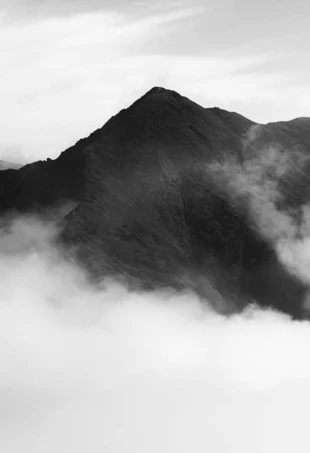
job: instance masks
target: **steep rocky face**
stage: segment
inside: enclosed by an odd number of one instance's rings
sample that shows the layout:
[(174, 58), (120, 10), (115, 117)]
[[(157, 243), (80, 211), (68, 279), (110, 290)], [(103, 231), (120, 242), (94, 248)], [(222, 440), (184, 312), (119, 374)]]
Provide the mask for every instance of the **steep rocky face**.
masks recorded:
[[(297, 210), (306, 205), (310, 197), (309, 162), (306, 155), (310, 145), (309, 119), (300, 119), (292, 122), (258, 125), (236, 113), (227, 112), (217, 108), (205, 109), (174, 92), (155, 87), (131, 106), (114, 117), (104, 126), (63, 153), (54, 161), (38, 162), (19, 169), (0, 172), (1, 197), (0, 204), (3, 212), (13, 209), (20, 211), (37, 210), (70, 201), (78, 205), (65, 218), (61, 241), (70, 246), (77, 246), (77, 256), (87, 267), (94, 276), (113, 275), (126, 281), (130, 286), (150, 289), (168, 287), (179, 289), (191, 288), (212, 301), (221, 311), (241, 308), (249, 301), (255, 300), (264, 305), (270, 305), (296, 316), (302, 316), (301, 307), (306, 288), (300, 281), (289, 274), (276, 255), (273, 236), (262, 224), (263, 213), (256, 219), (257, 194), (265, 179), (278, 196), (266, 198), (276, 213), (297, 223)], [(281, 172), (277, 161), (285, 155), (286, 159)]]

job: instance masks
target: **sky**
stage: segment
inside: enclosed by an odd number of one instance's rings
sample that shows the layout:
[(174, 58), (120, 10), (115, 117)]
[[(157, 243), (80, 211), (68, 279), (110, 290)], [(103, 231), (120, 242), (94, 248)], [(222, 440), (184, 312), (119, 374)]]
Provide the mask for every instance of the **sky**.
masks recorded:
[(242, 114), (256, 122), (265, 123), (309, 115), (310, 97), (308, 90), (309, 59), (308, 54), (309, 32), (308, 21), (310, 6), (306, 0), (279, 0), (254, 2), (247, 0), (168, 1), (94, 0), (0, 0), (0, 99), (1, 136), (0, 141), (0, 159), (16, 162), (27, 162), (49, 157), (54, 158), (63, 150), (105, 123), (110, 117), (129, 105), (151, 88), (157, 86), (173, 89), (206, 107), (216, 106)]

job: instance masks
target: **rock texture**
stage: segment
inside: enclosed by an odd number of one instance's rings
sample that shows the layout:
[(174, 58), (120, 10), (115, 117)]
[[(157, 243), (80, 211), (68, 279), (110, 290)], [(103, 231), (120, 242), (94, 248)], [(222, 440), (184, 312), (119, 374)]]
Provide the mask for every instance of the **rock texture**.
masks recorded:
[(305, 230), (305, 209), (310, 198), (310, 162), (308, 158), (310, 143), (310, 119), (302, 118), (293, 121), (259, 125), (238, 114), (215, 108), (205, 109), (175, 92), (155, 87), (143, 97), (108, 121), (103, 127), (64, 152), (55, 160), (34, 163), (17, 170), (10, 169), (0, 172), (0, 211), (37, 212), (69, 202), (75, 206), (63, 220), (63, 231), (59, 240), (75, 251), (77, 257), (87, 268), (92, 276), (112, 275), (121, 279), (133, 288), (153, 289), (157, 288), (192, 289), (211, 301), (219, 310), (230, 311), (241, 309), (250, 301), (277, 308), (296, 317), (303, 317), (302, 304), (307, 288), (298, 278), (293, 276), (279, 260), (276, 250), (277, 241), (283, 237), (294, 239)]

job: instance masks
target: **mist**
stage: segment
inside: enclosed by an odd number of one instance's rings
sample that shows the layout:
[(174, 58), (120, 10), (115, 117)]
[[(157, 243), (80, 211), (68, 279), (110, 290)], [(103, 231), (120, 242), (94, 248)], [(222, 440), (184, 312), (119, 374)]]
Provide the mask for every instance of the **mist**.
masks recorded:
[(310, 413), (310, 365), (307, 359), (310, 342), (310, 328), (308, 322), (293, 321), (281, 314), (251, 306), (242, 314), (225, 317), (215, 313), (207, 302), (201, 302), (192, 294), (177, 295), (169, 292), (145, 293), (130, 292), (115, 282), (106, 280), (98, 287), (92, 287), (81, 269), (62, 258), (62, 253), (53, 245), (58, 223), (31, 217), (20, 217), (2, 227), (0, 246), (0, 270), (2, 277), (0, 284), (0, 357), (1, 363), (0, 386), (0, 448), (7, 453), (104, 452), (212, 452), (216, 453), (241, 452), (307, 452), (309, 448), (307, 423)]

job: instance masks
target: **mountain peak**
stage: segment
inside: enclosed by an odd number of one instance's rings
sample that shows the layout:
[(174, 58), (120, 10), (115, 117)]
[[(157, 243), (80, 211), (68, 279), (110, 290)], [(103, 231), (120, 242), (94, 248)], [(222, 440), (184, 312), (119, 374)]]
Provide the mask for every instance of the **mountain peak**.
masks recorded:
[(155, 86), (148, 91), (139, 99), (133, 104), (133, 106), (137, 105), (143, 102), (148, 102), (152, 101), (159, 102), (165, 102), (170, 103), (176, 106), (186, 105), (194, 107), (202, 111), (203, 107), (186, 97), (173, 90), (168, 89), (163, 87)]
[[(65, 151), (55, 161), (37, 162), (15, 171), (0, 171), (0, 210), (32, 211), (37, 212), (69, 202), (76, 207), (66, 216), (61, 239), (64, 244), (78, 246), (78, 257), (90, 270), (92, 274), (109, 275), (125, 278), (132, 286), (150, 289), (168, 287), (178, 289), (190, 288), (208, 298), (210, 283), (220, 294), (242, 307), (249, 299), (299, 316), (305, 289), (302, 283), (290, 276), (279, 261), (273, 248), (253, 223), (246, 200), (236, 203), (230, 185), (225, 183), (217, 169), (222, 166), (224, 172), (236, 162), (238, 172), (245, 172), (247, 161), (260, 156), (262, 150), (277, 145), (294, 153), (296, 143), (306, 156), (310, 145), (310, 132), (305, 120), (261, 126), (261, 134), (249, 138), (251, 145), (244, 149), (244, 138), (254, 123), (238, 114), (215, 108), (204, 108), (175, 91), (155, 86), (133, 104), (110, 119), (103, 127)], [(294, 207), (309, 202), (310, 187), (308, 166), (302, 172), (293, 174), (287, 183), (288, 189), (283, 190), (283, 210), (293, 196)]]
[(181, 97), (181, 95), (175, 91), (162, 87), (156, 86), (147, 91), (143, 97), (147, 97), (156, 95), (167, 96), (176, 95)]
[(167, 89), (163, 87), (157, 86), (155, 86), (149, 90), (146, 94), (146, 95), (149, 94), (155, 93), (166, 94), (170, 92), (174, 92), (174, 91)]

